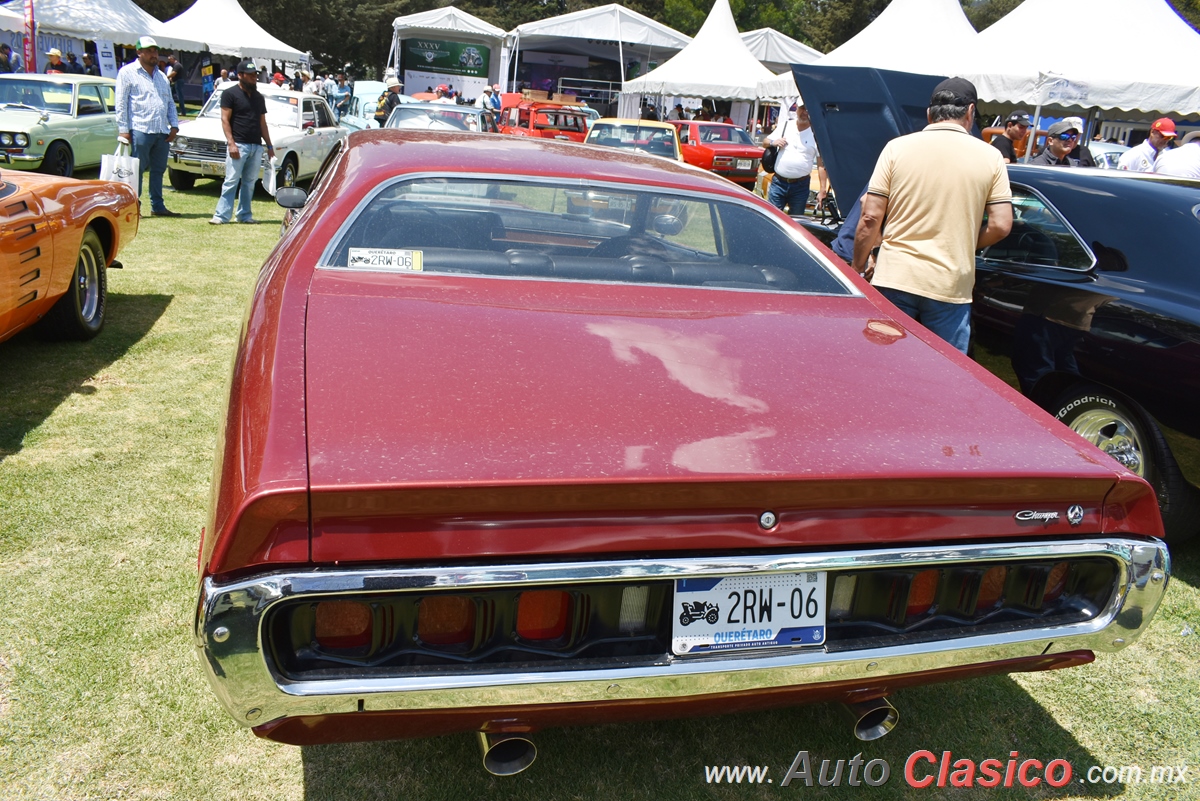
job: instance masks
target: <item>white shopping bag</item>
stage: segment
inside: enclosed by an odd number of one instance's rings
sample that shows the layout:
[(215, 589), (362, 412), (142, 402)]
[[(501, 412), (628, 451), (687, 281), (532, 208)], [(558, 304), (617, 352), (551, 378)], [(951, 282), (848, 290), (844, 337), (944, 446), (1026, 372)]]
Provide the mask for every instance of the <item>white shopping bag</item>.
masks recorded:
[(272, 157), (264, 170), (262, 181), (263, 186), (266, 192), (273, 197), (276, 195), (277, 187), (277, 170), (275, 157)]
[(138, 191), (139, 161), (136, 157), (132, 156), (130, 145), (123, 143), (119, 143), (114, 154), (102, 156), (100, 175), (100, 179), (124, 183), (129, 186), (135, 193)]

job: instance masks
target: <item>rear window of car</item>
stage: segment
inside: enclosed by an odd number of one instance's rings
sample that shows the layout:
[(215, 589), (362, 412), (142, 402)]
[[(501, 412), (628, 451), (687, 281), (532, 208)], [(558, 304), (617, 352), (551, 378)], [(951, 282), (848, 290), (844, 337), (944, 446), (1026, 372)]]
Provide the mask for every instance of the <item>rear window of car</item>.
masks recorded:
[(701, 142), (710, 143), (732, 144), (753, 146), (753, 142), (745, 131), (736, 127), (716, 125), (699, 125), (698, 131)]
[(636, 187), (563, 185), (505, 179), (419, 178), (387, 185), (362, 207), (324, 257), (321, 268), (408, 273), (419, 271), (528, 278), (675, 285), (841, 295), (855, 294), (844, 278), (799, 242), (796, 234), (748, 204), (716, 198), (686, 196)]
[(591, 144), (632, 150), (677, 159), (678, 153), (674, 127), (644, 126), (633, 124), (596, 123), (589, 132), (586, 141)]

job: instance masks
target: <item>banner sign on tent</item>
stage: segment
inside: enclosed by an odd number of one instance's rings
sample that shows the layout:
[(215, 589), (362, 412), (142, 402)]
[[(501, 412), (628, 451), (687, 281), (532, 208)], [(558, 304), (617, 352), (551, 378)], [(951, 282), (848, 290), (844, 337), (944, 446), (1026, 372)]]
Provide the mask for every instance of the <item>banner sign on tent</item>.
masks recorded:
[[(33, 73), (40, 72), (47, 62), (47, 58), (44, 54), (51, 48), (58, 48), (62, 53), (73, 52), (81, 55), (85, 50), (83, 40), (63, 36), (43, 33), (38, 35), (33, 41), (32, 51), (35, 58), (31, 61), (23, 61), (21, 66), (23, 71)], [(0, 31), (0, 42), (8, 43), (12, 49), (14, 54), (23, 54), (26, 49), (26, 43), (22, 41), (24, 37), (23, 33), (16, 32)]]
[(457, 75), (487, 79), (489, 72), (490, 49), (485, 45), (413, 38), (405, 40), (402, 56), (402, 68), (406, 71), (422, 71), (447, 75)]
[(36, 26), (34, 8), (34, 0), (25, 0), (24, 7), (24, 24), (23, 53), (24, 69), (28, 72), (38, 72), (36, 56)]
[(97, 60), (102, 76), (106, 77), (115, 78), (117, 74), (118, 68), (115, 56), (115, 50), (112, 42), (108, 40), (95, 40), (96, 47), (98, 56)]
[(1089, 106), (1089, 85), (1086, 83), (1059, 78), (1049, 80), (1046, 85), (1045, 105), (1072, 106)]

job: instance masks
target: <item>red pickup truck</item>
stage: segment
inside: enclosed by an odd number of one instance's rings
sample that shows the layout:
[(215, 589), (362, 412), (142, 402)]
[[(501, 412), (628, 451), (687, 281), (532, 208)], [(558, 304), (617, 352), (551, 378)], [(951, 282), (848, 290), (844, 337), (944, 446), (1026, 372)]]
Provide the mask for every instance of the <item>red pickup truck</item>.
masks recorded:
[(501, 111), (500, 132), (506, 134), (583, 142), (588, 130), (587, 117), (579, 107), (559, 103), (535, 101), (523, 101)]

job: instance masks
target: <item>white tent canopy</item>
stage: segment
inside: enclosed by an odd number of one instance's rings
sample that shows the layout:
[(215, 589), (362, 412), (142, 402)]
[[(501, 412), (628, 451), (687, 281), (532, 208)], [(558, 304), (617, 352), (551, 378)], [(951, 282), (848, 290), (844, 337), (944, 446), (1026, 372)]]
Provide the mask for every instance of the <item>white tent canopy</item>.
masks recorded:
[(1090, 0), (1085, 13), (1073, 14), (1069, 24), (1058, 25), (1048, 22), (1061, 16), (1062, 6), (1052, 0), (1027, 0), (978, 36), (956, 70), (943, 73), (965, 76), (976, 84), (981, 100), (1004, 102), (1186, 114), (1200, 113), (1200, 36), (1163, 0)]
[(480, 40), (501, 43), (506, 33), (501, 29), (453, 6), (448, 6), (396, 18), (393, 23), (393, 28), (402, 38), (421, 33), (446, 33), (465, 34), (473, 41)]
[(209, 52), (241, 58), (254, 57), (287, 61), (308, 61), (307, 54), (279, 40), (260, 27), (244, 10), (237, 0), (197, 0), (194, 4), (181, 14), (162, 24), (162, 30), (171, 36), (195, 38), (207, 42)]
[[(893, 0), (874, 21), (852, 38), (817, 61), (821, 66), (844, 66), (867, 67), (933, 75), (948, 75), (973, 46), (978, 35), (966, 17), (958, 0)], [(1026, 45), (1006, 53), (1001, 63), (1028, 60), (1021, 54), (1030, 52)], [(1040, 20), (1037, 27), (1057, 27)], [(1054, 20), (1057, 15), (1044, 20)]]
[(511, 77), (515, 71), (513, 61), (520, 58), (520, 53), (546, 49), (601, 59), (618, 61), (623, 79), (629, 57), (633, 55), (643, 68), (653, 61), (664, 61), (686, 47), (692, 40), (687, 36), (640, 13), (616, 4), (608, 4), (522, 24), (510, 32), (504, 56), (503, 75)]
[(498, 27), (453, 6), (448, 6), (396, 18), (393, 22), (394, 33), (389, 56), (388, 67), (395, 67), (398, 73), (401, 65), (400, 41), (418, 36), (452, 37), (454, 41), (459, 41), (484, 44), (491, 52), (487, 82), (494, 82), (499, 76), (506, 33)]
[[(877, 18), (851, 39), (814, 62), (791, 62), (796, 63), (816, 63), (821, 65), (868, 67), (934, 75), (950, 75), (966, 57), (978, 35), (967, 19), (958, 0), (893, 0)], [(758, 86), (761, 98), (788, 98), (798, 96), (798, 91), (789, 68)], [(1007, 63), (1013, 56), (1007, 55), (1000, 63)]]
[(741, 39), (757, 60), (773, 72), (778, 72), (791, 64), (802, 64), (813, 63), (824, 55), (819, 51), (785, 35), (771, 28), (763, 28), (741, 33)]
[(756, 98), (758, 82), (772, 78), (771, 72), (759, 62), (742, 41), (727, 0), (716, 0), (704, 24), (692, 42), (667, 63), (641, 77), (625, 82), (621, 107), (627, 108), (626, 95), (676, 96), (733, 100), (752, 100)]
[[(192, 35), (178, 36), (163, 32), (163, 23), (143, 10), (130, 0), (91, 0), (85, 3), (78, 0), (34, 0), (34, 15), (38, 26), (90, 40), (107, 40), (117, 44), (132, 45), (143, 35), (153, 36), (162, 48), (203, 52), (205, 44)], [(16, 0), (3, 6), (9, 10), (23, 15), (23, 0)]]
[(609, 4), (523, 24), (512, 30), (511, 35), (520, 39), (522, 47), (537, 43), (535, 37), (581, 39), (596, 39), (677, 51), (683, 50), (692, 40), (681, 33), (637, 12), (616, 4)]

